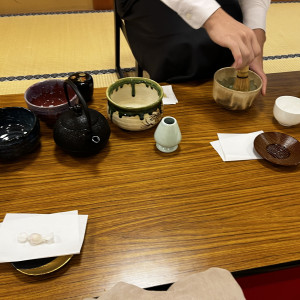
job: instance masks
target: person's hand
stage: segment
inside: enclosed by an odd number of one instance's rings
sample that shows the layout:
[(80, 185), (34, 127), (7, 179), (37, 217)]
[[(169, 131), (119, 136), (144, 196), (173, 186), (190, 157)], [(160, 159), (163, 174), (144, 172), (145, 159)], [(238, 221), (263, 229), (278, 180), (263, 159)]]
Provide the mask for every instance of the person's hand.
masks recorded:
[(211, 15), (203, 25), (211, 39), (220, 46), (228, 48), (231, 50), (234, 60), (232, 67), (239, 69), (249, 65), (250, 69), (259, 75), (262, 79), (262, 94), (266, 95), (267, 78), (263, 70), (263, 65), (262, 52), (265, 39), (265, 32), (261, 29), (257, 29), (253, 30), (237, 21), (226, 13), (223, 9), (219, 8), (215, 13)]
[(261, 29), (255, 29), (253, 30), (256, 36), (262, 50), (260, 55), (255, 58), (249, 66), (251, 70), (258, 74), (261, 77), (262, 81), (262, 95), (264, 95), (266, 94), (267, 82), (267, 77), (263, 69), (263, 50), (264, 44), (266, 40), (265, 31)]
[(203, 26), (206, 30), (211, 39), (217, 44), (230, 49), (234, 58), (234, 62), (233, 67), (240, 69), (246, 66), (251, 64), (256, 57), (261, 55), (261, 48), (257, 40), (255, 33), (249, 28), (243, 24), (237, 21), (225, 12), (223, 9), (219, 8), (207, 19)]

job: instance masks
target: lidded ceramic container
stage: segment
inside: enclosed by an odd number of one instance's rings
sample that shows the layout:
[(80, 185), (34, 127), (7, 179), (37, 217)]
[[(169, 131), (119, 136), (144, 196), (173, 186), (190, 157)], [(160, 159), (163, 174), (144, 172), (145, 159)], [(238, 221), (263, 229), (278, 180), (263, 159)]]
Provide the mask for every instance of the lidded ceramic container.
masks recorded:
[(77, 72), (72, 74), (67, 78), (70, 80), (74, 83), (83, 97), (86, 102), (88, 102), (92, 100), (94, 89), (94, 85), (92, 76), (89, 73), (85, 72)]
[(154, 126), (161, 120), (163, 112), (163, 105), (162, 101), (163, 95), (163, 88), (156, 82), (147, 78), (137, 77), (126, 77), (118, 80), (107, 88), (106, 95), (108, 100), (107, 113), (110, 120), (120, 128), (132, 131), (140, 131), (145, 130)]

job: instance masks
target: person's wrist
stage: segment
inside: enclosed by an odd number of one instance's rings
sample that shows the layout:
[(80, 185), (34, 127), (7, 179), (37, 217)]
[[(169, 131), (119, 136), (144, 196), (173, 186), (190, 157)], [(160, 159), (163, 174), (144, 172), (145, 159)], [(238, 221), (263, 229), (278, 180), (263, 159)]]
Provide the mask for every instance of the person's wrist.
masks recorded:
[(203, 28), (205, 28), (207, 32), (208, 31), (216, 24), (218, 23), (218, 20), (222, 18), (222, 15), (227, 14), (223, 10), (222, 8), (218, 8), (205, 22), (204, 21)]
[(262, 50), (263, 48), (263, 47), (266, 41), (266, 35), (264, 30), (259, 28), (257, 29), (253, 29), (254, 32), (256, 36), (258, 42), (261, 47)]

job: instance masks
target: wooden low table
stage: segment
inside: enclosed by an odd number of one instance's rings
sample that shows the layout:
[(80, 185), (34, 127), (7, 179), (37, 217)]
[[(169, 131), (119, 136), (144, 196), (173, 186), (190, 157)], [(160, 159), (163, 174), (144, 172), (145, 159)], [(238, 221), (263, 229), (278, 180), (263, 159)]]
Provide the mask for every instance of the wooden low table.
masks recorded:
[[(240, 112), (226, 110), (216, 104), (212, 98), (212, 81), (173, 85), (173, 90), (179, 100), (178, 104), (165, 106), (164, 116), (170, 115), (177, 119), (182, 133), (182, 141), (178, 150), (169, 154), (161, 153), (156, 149), (153, 136), (155, 128), (142, 132), (126, 132), (110, 123), (112, 132), (109, 143), (105, 149), (96, 156), (85, 158), (71, 157), (56, 146), (52, 137), (52, 130), (41, 123), (41, 147), (17, 162), (0, 164), (0, 221), (8, 212), (29, 213), (52, 213), (73, 210), (89, 215), (88, 224), (84, 244), (80, 255), (75, 255), (65, 267), (45, 276), (28, 276), (20, 273), (7, 263), (1, 265), (0, 299), (62, 299), (98, 296), (118, 282), (123, 281), (143, 287), (159, 285), (173, 282), (186, 275), (202, 271), (214, 265), (234, 272), (300, 260), (300, 167), (277, 167), (263, 160), (223, 162), (209, 142), (217, 139), (217, 133), (246, 133), (260, 130), (284, 132), (300, 140), (300, 126), (284, 128), (273, 119), (272, 112), (275, 99), (282, 95), (300, 96), (300, 72), (270, 74), (267, 96), (258, 98), (249, 110)], [(105, 88), (95, 90), (93, 102), (89, 105), (106, 116)], [(0, 106), (26, 106), (22, 95), (0, 96)]]

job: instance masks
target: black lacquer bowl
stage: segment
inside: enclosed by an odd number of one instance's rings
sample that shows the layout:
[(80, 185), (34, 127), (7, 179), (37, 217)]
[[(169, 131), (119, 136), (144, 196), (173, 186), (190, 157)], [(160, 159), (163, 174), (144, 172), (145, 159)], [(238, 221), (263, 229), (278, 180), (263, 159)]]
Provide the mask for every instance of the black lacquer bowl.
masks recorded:
[(28, 153), (33, 151), (39, 144), (40, 138), (40, 126), (39, 121), (33, 112), (25, 108), (21, 107), (8, 107), (0, 109), (0, 160), (9, 160), (18, 158)]

